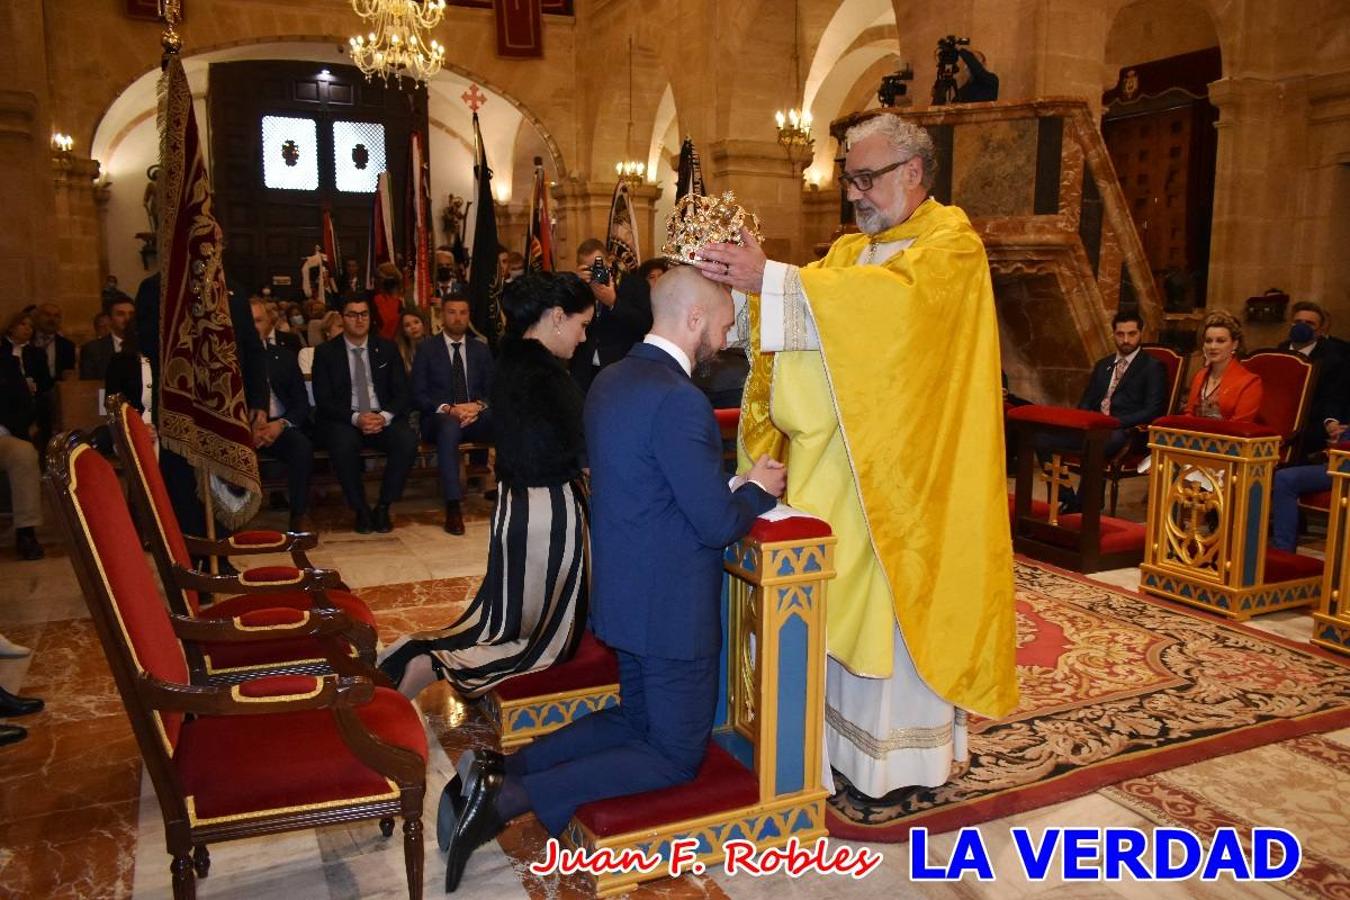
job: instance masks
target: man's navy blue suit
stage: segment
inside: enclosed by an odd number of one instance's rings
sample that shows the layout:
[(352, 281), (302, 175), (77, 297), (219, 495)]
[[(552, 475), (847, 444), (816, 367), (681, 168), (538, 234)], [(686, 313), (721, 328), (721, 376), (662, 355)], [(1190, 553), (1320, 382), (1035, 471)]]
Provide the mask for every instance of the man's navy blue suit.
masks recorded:
[(559, 835), (577, 807), (592, 801), (658, 789), (693, 779), (703, 759), (715, 714), (721, 635), (722, 549), (747, 533), (757, 516), (775, 506), (775, 498), (750, 482), (732, 493), (722, 468), (722, 444), (710, 403), (672, 356), (652, 344), (640, 343), (622, 360), (603, 370), (593, 383), (585, 404), (585, 430), (591, 469), (591, 628), (619, 657), (621, 705), (585, 717), (527, 746), (508, 761), (507, 773), (520, 777), (536, 816), (551, 834)]
[[(442, 404), (455, 405), (451, 351), (444, 333), (424, 339), (415, 351), (411, 375), (414, 406), (421, 411), (422, 439), (437, 445), (440, 476), (445, 500), (460, 500), (462, 495), (457, 447), (464, 442), (485, 442), (491, 440), (490, 410), (484, 410), (471, 425), (464, 429), (456, 416), (436, 412)], [(485, 342), (467, 334), (460, 339), (465, 368), (466, 392), (464, 402), (483, 401), (489, 398), (493, 374), (492, 352)]]

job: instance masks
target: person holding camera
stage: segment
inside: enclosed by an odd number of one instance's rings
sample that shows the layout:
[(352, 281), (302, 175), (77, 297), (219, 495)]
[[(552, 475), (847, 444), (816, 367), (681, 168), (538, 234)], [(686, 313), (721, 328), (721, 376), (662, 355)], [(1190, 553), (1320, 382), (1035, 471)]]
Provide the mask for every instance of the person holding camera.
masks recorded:
[(577, 250), (577, 274), (589, 287), (596, 301), (594, 321), (588, 330), (587, 339), (578, 349), (572, 360), (572, 374), (584, 392), (602, 368), (625, 357), (634, 344), (642, 340), (652, 324), (650, 293), (652, 284), (647, 277), (628, 277), (617, 280), (603, 241), (592, 238), (584, 241)]
[(997, 75), (988, 70), (984, 53), (965, 47), (957, 49), (957, 58), (955, 79), (957, 88), (954, 102), (965, 103), (997, 101), (999, 92), (999, 80)]

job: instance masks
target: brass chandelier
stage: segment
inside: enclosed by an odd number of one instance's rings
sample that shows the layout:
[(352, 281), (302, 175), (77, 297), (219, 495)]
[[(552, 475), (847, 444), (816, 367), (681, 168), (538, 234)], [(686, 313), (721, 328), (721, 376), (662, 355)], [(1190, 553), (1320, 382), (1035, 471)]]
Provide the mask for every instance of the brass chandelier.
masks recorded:
[(352, 8), (371, 29), (367, 34), (349, 38), (349, 48), (353, 62), (365, 76), (368, 81), (377, 76), (386, 81), (393, 76), (401, 87), (401, 78), (407, 77), (419, 82), (426, 82), (440, 71), (444, 63), (445, 49), (437, 40), (428, 37), (428, 33), (440, 23), (446, 9), (446, 0), (351, 0)]

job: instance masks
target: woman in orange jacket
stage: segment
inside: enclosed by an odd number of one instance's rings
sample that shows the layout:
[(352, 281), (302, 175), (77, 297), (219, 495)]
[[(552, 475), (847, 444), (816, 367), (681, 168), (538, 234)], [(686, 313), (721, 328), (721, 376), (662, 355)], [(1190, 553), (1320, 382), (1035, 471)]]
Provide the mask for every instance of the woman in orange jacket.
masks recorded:
[(1263, 388), (1259, 376), (1247, 369), (1235, 358), (1242, 345), (1242, 328), (1237, 319), (1229, 313), (1219, 311), (1208, 315), (1201, 329), (1201, 347), (1206, 365), (1196, 374), (1191, 384), (1186, 415), (1255, 423), (1261, 406)]

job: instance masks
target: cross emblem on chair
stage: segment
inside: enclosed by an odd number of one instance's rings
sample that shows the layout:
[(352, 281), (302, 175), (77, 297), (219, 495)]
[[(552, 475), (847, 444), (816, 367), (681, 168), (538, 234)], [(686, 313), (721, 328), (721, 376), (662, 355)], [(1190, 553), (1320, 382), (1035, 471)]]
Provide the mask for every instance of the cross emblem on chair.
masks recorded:
[[(1218, 492), (1210, 485), (1196, 483), (1183, 479), (1174, 487), (1173, 506), (1177, 521), (1175, 542), (1183, 560), (1193, 565), (1208, 561), (1217, 544), (1219, 534), (1222, 530), (1222, 504)], [(1212, 532), (1206, 530), (1208, 516), (1212, 511), (1221, 518)]]
[(487, 97), (480, 91), (479, 87), (476, 83), (472, 83), (469, 89), (461, 95), (461, 100), (475, 113), (486, 103)]
[(1036, 476), (1048, 485), (1049, 525), (1058, 527), (1059, 507), (1059, 493), (1061, 487), (1071, 488), (1074, 482), (1071, 477), (1071, 469), (1064, 462), (1060, 453), (1054, 453), (1049, 462), (1043, 464), (1041, 472)]

